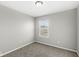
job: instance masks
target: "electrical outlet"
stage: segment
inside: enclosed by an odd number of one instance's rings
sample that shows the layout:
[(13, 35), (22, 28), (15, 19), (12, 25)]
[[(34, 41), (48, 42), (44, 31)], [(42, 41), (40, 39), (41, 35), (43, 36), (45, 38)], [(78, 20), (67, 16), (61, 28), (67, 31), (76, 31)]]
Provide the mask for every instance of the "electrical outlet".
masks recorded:
[(59, 41), (57, 41), (57, 44), (61, 44), (61, 42)]

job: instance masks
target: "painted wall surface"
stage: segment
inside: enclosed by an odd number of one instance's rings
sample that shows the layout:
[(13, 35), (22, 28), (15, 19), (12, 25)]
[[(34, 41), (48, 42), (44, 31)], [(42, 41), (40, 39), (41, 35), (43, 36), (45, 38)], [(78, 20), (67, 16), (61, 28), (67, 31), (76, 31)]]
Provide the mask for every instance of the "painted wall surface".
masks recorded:
[[(77, 26), (76, 22), (77, 16), (77, 9), (73, 9), (71, 10), (65, 11), (53, 14), (40, 17), (37, 17), (36, 20), (36, 41), (39, 42), (40, 42), (54, 46), (62, 47), (65, 48), (73, 50), (77, 49)], [(43, 38), (39, 36), (39, 21), (41, 20), (49, 20), (49, 38)]]
[(9, 8), (3, 7), (5, 6), (0, 6), (0, 51), (4, 53), (5, 52), (9, 51), (21, 46), (26, 44), (32, 42), (34, 38), (34, 18), (25, 14), (23, 14), (14, 10), (13, 10)]
[(77, 51), (79, 57), (79, 6), (77, 9)]

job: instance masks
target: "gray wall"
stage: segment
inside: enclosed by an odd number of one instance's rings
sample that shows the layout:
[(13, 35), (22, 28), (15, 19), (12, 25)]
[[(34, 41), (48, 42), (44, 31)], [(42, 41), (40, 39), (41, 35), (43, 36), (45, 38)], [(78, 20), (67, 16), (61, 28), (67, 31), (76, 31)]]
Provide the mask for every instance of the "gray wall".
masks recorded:
[[(76, 20), (77, 18), (77, 9), (74, 9), (66, 11), (53, 14), (40, 17), (37, 17), (36, 20), (36, 41), (39, 42), (44, 43), (42, 44), (47, 44), (53, 46), (65, 48), (70, 50), (74, 50), (77, 49), (77, 30), (76, 32), (77, 28)], [(39, 21), (40, 20), (45, 20), (45, 19), (49, 20), (49, 38), (45, 38), (39, 37), (39, 27), (38, 29), (39, 25), (38, 23)]]
[(2, 53), (10, 51), (16, 48), (31, 42), (33, 42), (34, 34), (34, 18), (25, 14), (23, 14), (14, 10), (12, 10), (3, 6), (0, 5), (0, 52), (4, 52)]
[(78, 6), (77, 13), (77, 46), (78, 56), (79, 54), (79, 8)]

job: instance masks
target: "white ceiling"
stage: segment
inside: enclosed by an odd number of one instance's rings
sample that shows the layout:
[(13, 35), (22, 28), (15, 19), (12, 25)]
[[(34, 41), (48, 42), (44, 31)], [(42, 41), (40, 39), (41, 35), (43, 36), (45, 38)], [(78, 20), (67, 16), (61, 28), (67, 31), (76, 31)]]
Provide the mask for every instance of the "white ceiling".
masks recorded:
[(34, 1), (0, 1), (0, 5), (1, 4), (8, 7), (16, 10), (22, 12), (31, 16), (36, 17), (45, 15), (58, 12), (67, 10), (76, 8), (79, 4), (79, 2), (77, 1), (43, 1), (44, 3), (42, 6), (38, 7), (34, 4), (36, 2)]

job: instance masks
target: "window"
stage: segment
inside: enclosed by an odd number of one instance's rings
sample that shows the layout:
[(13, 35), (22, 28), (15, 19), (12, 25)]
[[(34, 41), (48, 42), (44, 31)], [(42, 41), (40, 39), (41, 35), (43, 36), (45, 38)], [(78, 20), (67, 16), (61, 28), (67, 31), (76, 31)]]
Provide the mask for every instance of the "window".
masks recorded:
[(49, 27), (48, 29), (49, 25), (48, 27), (48, 20), (40, 20), (39, 23), (39, 36), (41, 37), (48, 38), (49, 34), (48, 36), (49, 33), (48, 32)]

